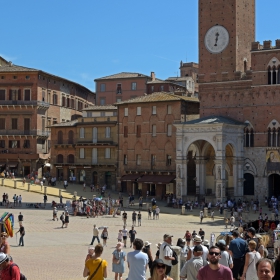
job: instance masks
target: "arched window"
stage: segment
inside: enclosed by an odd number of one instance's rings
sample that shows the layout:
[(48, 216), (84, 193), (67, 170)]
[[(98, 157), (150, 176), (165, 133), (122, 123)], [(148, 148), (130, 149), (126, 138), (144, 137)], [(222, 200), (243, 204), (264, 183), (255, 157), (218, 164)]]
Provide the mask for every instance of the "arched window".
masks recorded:
[(272, 84), (272, 78), (271, 80), (272, 74), (271, 68), (269, 65), (268, 70), (268, 85)]
[(276, 147), (277, 142), (276, 144), (277, 141), (276, 138), (276, 130), (274, 127), (272, 130), (272, 147)]
[(64, 132), (60, 131), (58, 133), (58, 144), (63, 144), (63, 133)]
[(254, 147), (254, 129), (252, 127), (251, 123), (248, 121), (246, 121), (247, 126), (244, 131), (244, 146), (247, 147)]
[(63, 155), (59, 154), (58, 156), (57, 154), (57, 163), (63, 163)]
[(268, 128), (268, 136), (267, 141), (268, 139), (267, 146), (270, 147), (272, 146), (271, 135), (271, 130), (272, 129)]
[(67, 162), (70, 163), (74, 163), (74, 155), (73, 154), (69, 154), (68, 157)]
[(71, 129), (68, 133), (68, 144), (74, 144), (74, 133)]
[(273, 67), (272, 72), (272, 84), (276, 84), (277, 82), (277, 77), (276, 79), (277, 75), (276, 67)]

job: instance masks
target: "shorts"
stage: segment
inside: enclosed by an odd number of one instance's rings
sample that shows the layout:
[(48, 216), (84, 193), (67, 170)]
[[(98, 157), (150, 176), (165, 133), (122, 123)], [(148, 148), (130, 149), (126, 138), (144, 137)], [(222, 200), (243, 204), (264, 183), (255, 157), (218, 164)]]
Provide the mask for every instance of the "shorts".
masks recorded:
[(123, 236), (123, 240), (127, 240), (127, 236)]

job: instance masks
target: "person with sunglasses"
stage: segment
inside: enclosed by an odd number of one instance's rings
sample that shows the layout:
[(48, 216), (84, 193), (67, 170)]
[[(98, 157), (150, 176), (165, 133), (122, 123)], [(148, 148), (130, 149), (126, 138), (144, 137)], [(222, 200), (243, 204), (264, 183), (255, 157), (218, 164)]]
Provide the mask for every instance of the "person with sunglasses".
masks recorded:
[(0, 251), (0, 252), (4, 253), (8, 255), (10, 255), (10, 246), (7, 241), (8, 236), (6, 232), (2, 232), (1, 235)]
[(218, 263), (221, 257), (221, 253), (220, 249), (216, 246), (212, 246), (209, 251), (208, 258), (209, 264), (200, 269), (198, 273), (197, 278), (199, 280), (215, 280), (219, 279), (228, 280), (233, 280), (232, 272), (231, 272), (230, 268), (224, 266)]
[(172, 280), (174, 279), (166, 275), (166, 266), (163, 261), (164, 260), (158, 259), (156, 259), (153, 263), (151, 271), (151, 277), (147, 279), (150, 280)]

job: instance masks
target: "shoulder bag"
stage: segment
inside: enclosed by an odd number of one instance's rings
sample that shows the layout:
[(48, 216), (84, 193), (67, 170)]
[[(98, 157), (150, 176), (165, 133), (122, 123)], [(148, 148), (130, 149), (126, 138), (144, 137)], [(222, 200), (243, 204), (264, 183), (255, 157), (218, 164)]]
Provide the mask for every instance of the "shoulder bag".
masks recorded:
[(94, 272), (87, 280), (92, 280), (95, 275), (100, 267), (103, 261), (103, 258)]

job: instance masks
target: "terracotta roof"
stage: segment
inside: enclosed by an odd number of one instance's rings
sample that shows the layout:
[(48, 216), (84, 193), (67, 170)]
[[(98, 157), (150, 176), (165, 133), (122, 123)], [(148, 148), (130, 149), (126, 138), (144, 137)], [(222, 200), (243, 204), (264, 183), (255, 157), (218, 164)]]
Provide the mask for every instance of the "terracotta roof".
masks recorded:
[(147, 82), (147, 84), (151, 84), (166, 83), (170, 83), (164, 80), (158, 79), (157, 78), (154, 80), (150, 80), (152, 81)]
[(186, 76), (182, 77), (169, 77), (165, 80), (168, 81), (181, 81), (192, 80), (194, 79), (190, 76)]
[(103, 77), (95, 79), (94, 81), (110, 79), (117, 79), (134, 78), (142, 78), (144, 77), (152, 79), (150, 78), (152, 77), (139, 73), (126, 72), (122, 72), (120, 73), (119, 73)]
[(154, 93), (142, 96), (127, 100), (116, 103), (115, 104), (116, 106), (119, 105), (131, 103), (141, 103), (152, 102), (171, 101), (176, 101), (183, 100), (193, 102), (199, 102), (199, 99), (194, 97), (182, 96), (176, 95), (173, 93), (161, 92), (158, 92)]
[(0, 66), (0, 72), (35, 72), (39, 71), (39, 70), (31, 68), (15, 65), (12, 64), (11, 66), (9, 65)]
[(103, 105), (97, 106), (99, 105), (95, 105), (93, 106), (88, 107), (82, 110), (85, 111), (96, 111), (111, 110), (117, 110), (117, 107), (113, 105)]

